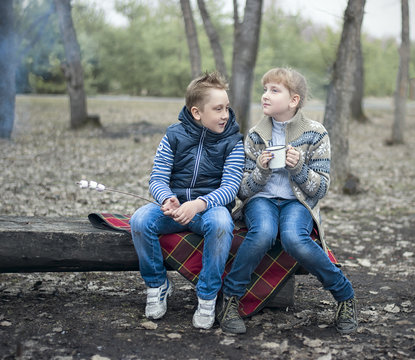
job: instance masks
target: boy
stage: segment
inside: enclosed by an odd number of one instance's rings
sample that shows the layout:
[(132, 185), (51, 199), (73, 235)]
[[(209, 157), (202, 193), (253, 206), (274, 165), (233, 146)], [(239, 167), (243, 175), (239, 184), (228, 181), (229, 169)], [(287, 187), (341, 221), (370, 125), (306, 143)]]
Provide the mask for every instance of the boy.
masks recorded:
[[(267, 251), (274, 245), (278, 234), (285, 251), (310, 273), (316, 276), (327, 290), (331, 292), (338, 304), (335, 321), (337, 330), (343, 334), (351, 333), (357, 329), (357, 318), (353, 287), (339, 268), (332, 264), (324, 250), (310, 237), (313, 226), (317, 227), (324, 249), (325, 245), (320, 220), (319, 201), (326, 195), (330, 181), (330, 144), (328, 134), (324, 126), (305, 117), (301, 110), (307, 95), (307, 84), (305, 78), (295, 70), (284, 68), (277, 68), (269, 70), (262, 78), (264, 90), (261, 100), (265, 117), (249, 131), (245, 141), (246, 162), (244, 175), (238, 195), (244, 202), (243, 213), (248, 232), (237, 253), (230, 272), (224, 280), (223, 291), (225, 298), (234, 299), (228, 302), (233, 305), (219, 311), (219, 320), (223, 330), (234, 333), (245, 333), (245, 326), (237, 311), (238, 300), (244, 293), (253, 272)], [(285, 168), (270, 169), (269, 164), (273, 154), (265, 149), (273, 145), (286, 145)]]
[(158, 319), (163, 317), (167, 309), (167, 298), (172, 292), (173, 286), (167, 277), (158, 236), (164, 234), (189, 230), (204, 236), (204, 246), (202, 260), (203, 265), (196, 288), (198, 306), (193, 318), (193, 326), (197, 328), (208, 329), (214, 324), (216, 298), (222, 284), (221, 277), (223, 273), (233, 237), (234, 224), (230, 215), (243, 173), (244, 163), (244, 154), (242, 138), (233, 112), (229, 107), (227, 85), (218, 73), (205, 74), (193, 80), (189, 85), (186, 92), (186, 103), (179, 115), (180, 122), (169, 127), (157, 150), (150, 179), (150, 192), (161, 207), (151, 203), (139, 209), (135, 212), (130, 221), (134, 245), (138, 255), (141, 274), (147, 286), (147, 300), (145, 312), (147, 319)]

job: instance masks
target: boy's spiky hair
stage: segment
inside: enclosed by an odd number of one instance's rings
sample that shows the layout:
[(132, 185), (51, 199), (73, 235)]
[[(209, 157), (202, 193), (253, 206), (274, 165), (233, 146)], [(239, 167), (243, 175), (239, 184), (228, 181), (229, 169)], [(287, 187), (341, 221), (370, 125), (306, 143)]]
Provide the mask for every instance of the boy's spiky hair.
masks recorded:
[(186, 92), (185, 100), (187, 109), (190, 111), (193, 106), (195, 106), (203, 110), (204, 105), (208, 102), (207, 91), (209, 89), (213, 89), (228, 90), (228, 85), (226, 81), (222, 75), (219, 72), (215, 71), (210, 73), (206, 72), (202, 74), (198, 77), (192, 80), (188, 86)]

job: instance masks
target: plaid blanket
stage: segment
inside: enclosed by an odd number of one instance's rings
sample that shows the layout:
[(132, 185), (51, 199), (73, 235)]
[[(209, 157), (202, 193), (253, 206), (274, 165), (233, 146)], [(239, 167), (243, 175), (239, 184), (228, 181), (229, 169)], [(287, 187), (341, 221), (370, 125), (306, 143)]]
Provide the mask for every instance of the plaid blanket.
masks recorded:
[[(265, 256), (254, 272), (245, 294), (239, 301), (239, 313), (244, 317), (253, 315), (262, 309), (266, 304), (282, 287), (285, 283), (299, 268), (299, 264), (282, 249), (281, 243), (277, 241), (275, 245)], [(173, 269), (177, 271), (188, 280), (194, 284), (198, 282), (198, 275), (202, 266), (202, 257), (204, 237), (191, 232), (182, 232), (164, 235), (159, 238), (165, 262)], [(120, 231), (131, 232), (129, 223), (130, 215), (103, 213), (92, 213), (88, 217), (94, 227)], [(234, 236), (226, 266), (224, 276), (230, 271), (234, 258), (239, 247), (246, 235), (247, 228), (234, 230)], [(333, 263), (338, 264), (337, 260), (329, 249), (329, 258)], [(313, 229), (312, 237), (315, 241), (319, 241), (317, 230)]]

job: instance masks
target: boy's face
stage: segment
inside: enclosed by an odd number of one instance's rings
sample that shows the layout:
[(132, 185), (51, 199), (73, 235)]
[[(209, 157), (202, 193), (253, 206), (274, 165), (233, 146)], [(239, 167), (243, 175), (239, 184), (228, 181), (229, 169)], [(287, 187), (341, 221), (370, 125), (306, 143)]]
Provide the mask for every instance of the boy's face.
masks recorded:
[(191, 108), (191, 112), (195, 120), (203, 126), (216, 133), (222, 133), (229, 119), (229, 101), (228, 96), (226, 90), (212, 88), (208, 90), (206, 94), (207, 100), (203, 108), (201, 108), (194, 106)]
[(299, 101), (299, 94), (291, 95), (289, 91), (283, 84), (271, 82), (264, 85), (264, 91), (261, 100), (263, 111), (265, 115), (273, 118), (278, 121), (286, 121), (290, 119), (294, 114)]

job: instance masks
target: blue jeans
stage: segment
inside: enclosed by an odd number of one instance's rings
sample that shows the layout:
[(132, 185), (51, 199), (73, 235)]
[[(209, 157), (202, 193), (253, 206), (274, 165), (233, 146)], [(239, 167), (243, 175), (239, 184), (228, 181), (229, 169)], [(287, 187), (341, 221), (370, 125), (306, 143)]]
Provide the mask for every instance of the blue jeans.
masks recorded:
[(282, 248), (311, 274), (315, 275), (323, 285), (325, 289), (329, 290), (337, 301), (343, 301), (354, 297), (354, 292), (351, 284), (339, 268), (334, 265), (319, 245), (311, 239), (310, 235), (313, 228), (313, 219), (308, 209), (297, 200), (270, 199), (259, 197), (253, 199), (246, 204), (244, 214), (248, 232), (238, 251), (233, 263), (231, 270), (224, 280), (223, 293), (229, 296), (235, 295), (240, 297), (245, 293), (246, 287), (250, 282), (251, 275), (269, 249), (273, 247), (279, 232)]
[(158, 287), (163, 284), (167, 276), (158, 235), (173, 233), (189, 230), (200, 235), (204, 236), (204, 246), (202, 258), (202, 268), (196, 288), (197, 296), (205, 300), (211, 300), (215, 298), (222, 285), (222, 277), (233, 237), (233, 231), (234, 225), (229, 211), (223, 206), (214, 207), (197, 214), (190, 223), (185, 226), (179, 224), (170, 217), (164, 215), (159, 206), (152, 204), (148, 204), (135, 212), (130, 221), (133, 241), (138, 256), (141, 275), (148, 287)]

